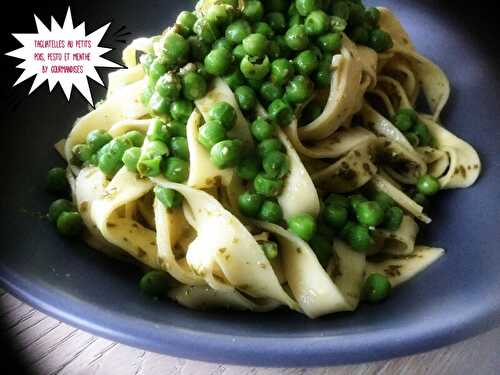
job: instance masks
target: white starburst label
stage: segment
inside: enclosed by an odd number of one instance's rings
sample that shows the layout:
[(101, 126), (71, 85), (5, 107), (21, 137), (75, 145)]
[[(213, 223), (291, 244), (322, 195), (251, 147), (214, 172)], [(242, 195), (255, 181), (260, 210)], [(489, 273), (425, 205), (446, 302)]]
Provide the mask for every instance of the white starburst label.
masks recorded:
[(68, 9), (62, 28), (52, 16), (50, 30), (44, 25), (36, 15), (34, 17), (38, 33), (11, 34), (24, 46), (13, 51), (6, 53), (6, 55), (25, 60), (16, 67), (24, 70), (14, 85), (15, 86), (28, 79), (35, 76), (34, 80), (29, 93), (30, 94), (47, 80), (50, 92), (59, 83), (67, 99), (70, 99), (73, 85), (80, 92), (89, 103), (93, 106), (93, 100), (88, 81), (88, 77), (104, 86), (104, 84), (96, 71), (96, 67), (118, 68), (122, 66), (102, 57), (110, 48), (98, 46), (111, 23), (105, 25), (86, 36), (85, 22), (74, 28), (70, 7)]

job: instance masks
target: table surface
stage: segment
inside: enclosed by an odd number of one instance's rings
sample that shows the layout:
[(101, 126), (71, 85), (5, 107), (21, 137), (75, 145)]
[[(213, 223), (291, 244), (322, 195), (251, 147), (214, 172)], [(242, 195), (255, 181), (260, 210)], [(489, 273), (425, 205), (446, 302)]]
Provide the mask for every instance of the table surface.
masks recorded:
[(242, 375), (251, 374), (255, 375), (272, 374), (292, 375), (341, 374), (357, 375), (378, 374), (411, 374), (496, 375), (500, 373), (500, 328), (457, 344), (427, 353), (391, 360), (358, 365), (304, 369), (300, 368), (283, 369), (257, 368), (207, 363), (166, 356), (134, 348), (97, 337), (51, 318), (24, 303), (0, 289), (0, 318), (3, 322), (6, 332), (1, 332), (9, 337), (11, 347), (36, 374), (68, 374), (85, 375), (92, 374), (149, 375), (157, 374), (168, 375), (181, 374), (226, 375), (233, 374)]

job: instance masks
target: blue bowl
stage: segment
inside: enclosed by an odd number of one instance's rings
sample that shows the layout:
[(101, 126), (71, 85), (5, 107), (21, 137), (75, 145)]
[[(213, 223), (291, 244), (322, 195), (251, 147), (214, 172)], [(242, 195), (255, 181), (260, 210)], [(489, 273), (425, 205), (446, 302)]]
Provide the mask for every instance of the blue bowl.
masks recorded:
[[(452, 83), (452, 98), (442, 119), (448, 128), (471, 143), (479, 150), (484, 166), (483, 175), (471, 189), (443, 192), (435, 202), (432, 211), (433, 223), (424, 229), (421, 242), (446, 247), (447, 255), (410, 282), (397, 289), (387, 302), (374, 306), (362, 306), (354, 313), (333, 315), (312, 321), (294, 312), (282, 310), (260, 315), (237, 312), (202, 312), (188, 310), (170, 302), (154, 301), (141, 295), (137, 290), (138, 270), (129, 265), (117, 263), (77, 242), (68, 241), (58, 236), (51, 225), (37, 214), (45, 212), (52, 198), (43, 189), (46, 170), (58, 161), (51, 145), (69, 132), (74, 119), (87, 111), (87, 105), (77, 92), (68, 104), (60, 89), (49, 95), (46, 85), (18, 105), (4, 110), (2, 116), (4, 139), (2, 146), (3, 176), (1, 185), (1, 224), (0, 279), (3, 287), (31, 305), (65, 322), (104, 337), (148, 350), (201, 360), (250, 365), (295, 366), (328, 365), (376, 360), (419, 352), (455, 342), (487, 330), (500, 323), (500, 128), (499, 124), (500, 62), (496, 36), (493, 32), (493, 11), (457, 8), (455, 2), (421, 1), (381, 1), (377, 3), (392, 8), (408, 29), (419, 50), (444, 68)], [(179, 0), (166, 2), (147, 1), (138, 6), (134, 0), (121, 0), (118, 6), (116, 2), (73, 2), (72, 11), (76, 21), (87, 21), (87, 31), (91, 31), (115, 17), (112, 32), (124, 25), (132, 34), (126, 38), (155, 34), (173, 21), (180, 10), (191, 5)], [(18, 26), (15, 31), (33, 31), (32, 10), (20, 9), (16, 14), (25, 21), (24, 29)], [(15, 89), (7, 88), (9, 103), (25, 96), (30, 84)], [(13, 84), (17, 73), (12, 59), (6, 69)], [(124, 47), (110, 32), (107, 43), (116, 48)], [(45, 22), (49, 21), (47, 9), (33, 9)], [(62, 21), (66, 9), (52, 9), (57, 19)], [(16, 48), (16, 42), (9, 35), (8, 47)], [(121, 51), (115, 50), (111, 55), (117, 61)], [(104, 94), (103, 89), (96, 89), (97, 97)]]

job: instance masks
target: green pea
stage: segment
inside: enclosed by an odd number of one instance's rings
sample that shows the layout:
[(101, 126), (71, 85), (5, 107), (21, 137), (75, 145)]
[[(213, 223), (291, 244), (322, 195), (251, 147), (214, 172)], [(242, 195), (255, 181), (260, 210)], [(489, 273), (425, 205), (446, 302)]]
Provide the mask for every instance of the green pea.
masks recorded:
[(242, 144), (240, 140), (234, 139), (236, 140), (224, 140), (217, 143), (211, 148), (210, 153), (210, 158), (212, 162), (217, 168), (221, 169), (225, 169), (237, 166), (241, 156), (241, 152)]
[(277, 128), (275, 124), (267, 122), (267, 121), (260, 117), (251, 124), (250, 129), (253, 136), (257, 141), (261, 141), (272, 138), (276, 135)]
[(318, 44), (321, 49), (325, 52), (335, 53), (339, 51), (342, 45), (342, 34), (341, 34), (337, 32), (335, 33), (330, 33), (323, 35), (318, 38)]
[(187, 61), (187, 59), (189, 52), (189, 44), (184, 38), (184, 37), (176, 33), (172, 32), (166, 35), (164, 41), (164, 47), (163, 52), (169, 61), (174, 62), (177, 66)]
[(151, 97), (149, 102), (149, 106), (152, 112), (156, 115), (165, 115), (168, 113), (169, 109), (170, 101), (164, 97), (161, 96), (158, 92), (154, 92)]
[(391, 207), (386, 210), (384, 219), (383, 223), (383, 227), (388, 230), (393, 231), (394, 231), (398, 230), (401, 224), (403, 219), (404, 213), (402, 209), (394, 206), (395, 207)]
[(76, 144), (72, 149), (72, 153), (77, 157), (79, 161), (84, 162), (85, 162), (89, 161), (91, 157), (94, 153), (91, 147), (87, 144)]
[(267, 259), (271, 260), (275, 259), (278, 255), (278, 245), (276, 242), (272, 241), (266, 241), (259, 244), (262, 250), (267, 258)]
[(184, 160), (189, 160), (189, 150), (188, 146), (187, 139), (186, 137), (172, 137), (169, 142), (169, 148), (173, 156), (177, 157)]
[(95, 152), (108, 143), (113, 139), (111, 135), (107, 132), (106, 131), (101, 129), (97, 129), (92, 131), (88, 133), (86, 138), (86, 142), (91, 148), (93, 152)]
[(245, 79), (239, 69), (233, 69), (233, 70), (223, 77), (224, 81), (229, 85), (233, 92), (240, 86), (244, 85), (245, 83)]
[(179, 158), (173, 156), (166, 159), (164, 175), (170, 181), (178, 183), (181, 183), (187, 180), (189, 173), (189, 163)]
[(237, 62), (241, 62), (242, 59), (246, 56), (246, 52), (242, 44), (238, 44), (232, 51), (234, 59)]
[(259, 33), (251, 34), (244, 39), (242, 43), (246, 53), (251, 56), (262, 57), (267, 53), (269, 43), (266, 37)]
[(149, 78), (155, 82), (163, 75), (167, 72), (167, 67), (164, 62), (164, 60), (158, 57), (153, 60), (153, 61), (149, 69)]
[(226, 130), (219, 121), (207, 121), (204, 125), (199, 128), (199, 132), (198, 139), (199, 143), (203, 145), (208, 151), (217, 143), (226, 139)]
[(359, 222), (364, 225), (372, 227), (375, 227), (381, 224), (384, 219), (384, 210), (380, 204), (374, 201), (367, 201), (358, 204), (356, 208), (356, 216)]
[(253, 57), (246, 55), (241, 61), (240, 65), (240, 69), (245, 78), (252, 80), (263, 80), (270, 71), (270, 62), (268, 56), (260, 57)]
[(240, 44), (251, 32), (251, 26), (247, 21), (243, 20), (237, 20), (229, 25), (226, 29), (225, 34), (226, 39), (230, 40), (233, 44)]
[(187, 72), (182, 79), (182, 88), (184, 97), (189, 100), (195, 100), (205, 96), (208, 88), (207, 83), (205, 79), (201, 74), (194, 72)]
[(373, 7), (372, 7), (365, 10), (365, 21), (367, 21), (372, 27), (376, 27), (378, 24), (380, 17), (380, 12), (377, 8)]
[(101, 171), (109, 178), (115, 175), (122, 166), (123, 165), (122, 160), (122, 156), (114, 155), (110, 153), (104, 153), (99, 156), (98, 162), (98, 166)]
[(286, 28), (286, 22), (285, 18), (283, 14), (279, 12), (271, 12), (265, 15), (265, 19), (266, 21), (269, 25), (275, 32), (275, 33), (280, 34), (284, 32)]
[(152, 141), (147, 144), (144, 148), (142, 152), (152, 158), (156, 157), (157, 156), (168, 156), (170, 153), (168, 146), (164, 143), (160, 141)]
[(49, 219), (52, 223), (57, 223), (57, 220), (61, 213), (66, 212), (72, 212), (76, 211), (75, 207), (71, 201), (64, 199), (59, 199), (53, 202), (52, 202), (50, 206), (49, 205), (48, 215), (47, 215)]
[(291, 16), (290, 17), (288, 23), (288, 28), (290, 28), (296, 25), (304, 24), (303, 23), (303, 17), (301, 16), (298, 13)]
[(168, 132), (168, 136), (166, 140), (165, 138), (165, 143), (169, 137), (172, 136), (181, 136), (186, 137), (186, 127), (185, 123), (182, 122), (177, 120), (175, 120), (166, 124), (164, 129)]
[(361, 25), (365, 23), (365, 7), (360, 3), (358, 3), (350, 2), (349, 24), (353, 26), (356, 26)]
[(315, 53), (311, 50), (306, 50), (298, 54), (294, 60), (294, 64), (296, 69), (299, 74), (306, 76), (310, 75), (313, 71), (317, 69), (319, 62), (317, 57)]
[(430, 175), (426, 175), (419, 177), (416, 187), (417, 185), (418, 192), (427, 196), (431, 196), (436, 194), (439, 192), (440, 188), (440, 184), (439, 180), (435, 177)]
[(306, 49), (309, 45), (309, 39), (303, 25), (295, 25), (287, 30), (285, 35), (285, 39), (287, 46), (291, 49), (295, 51), (301, 51)]
[(302, 103), (306, 101), (311, 97), (313, 93), (314, 85), (312, 81), (307, 77), (301, 75), (297, 75), (291, 80), (286, 87), (286, 93), (285, 95), (286, 99), (292, 103)]
[(210, 108), (207, 115), (209, 120), (219, 121), (223, 125), (225, 129), (230, 130), (233, 128), (236, 122), (236, 112), (232, 106), (228, 103), (224, 101), (219, 101)]
[(310, 241), (316, 232), (316, 222), (314, 217), (309, 214), (300, 214), (291, 218), (287, 221), (288, 229), (299, 237), (306, 241)]
[(90, 165), (97, 166), (98, 164), (98, 157), (97, 153), (93, 154), (92, 155), (88, 161), (86, 162)]
[(274, 151), (268, 153), (264, 156), (262, 164), (265, 172), (269, 177), (274, 178), (283, 178), (289, 171), (289, 164), (287, 155), (279, 151)]
[(397, 115), (395, 116), (400, 115), (408, 116), (413, 124), (415, 124), (418, 120), (418, 115), (416, 111), (412, 108), (407, 107), (405, 108), (400, 108), (396, 114)]
[(371, 34), (369, 29), (363, 25), (361, 25), (353, 28), (349, 35), (353, 42), (357, 44), (366, 45), (368, 45), (370, 41), (370, 36)]
[(306, 33), (310, 35), (316, 36), (324, 34), (328, 32), (330, 28), (330, 20), (328, 15), (324, 11), (320, 10), (315, 10), (310, 13), (307, 17), (304, 24)]
[(310, 13), (319, 9), (319, 1), (317, 0), (296, 0), (295, 5), (296, 8), (298, 13), (303, 16), (308, 16)]
[(264, 14), (264, 8), (261, 1), (253, 0), (252, 0), (245, 2), (245, 4), (242, 13), (244, 18), (251, 22), (256, 22), (261, 20)]
[(349, 198), (346, 197), (340, 194), (334, 193), (333, 193), (329, 195), (325, 201), (325, 206), (332, 205), (332, 204), (339, 205), (349, 210), (351, 206)]
[(364, 300), (370, 303), (376, 303), (380, 302), (384, 300), (390, 295), (391, 291), (391, 284), (387, 277), (381, 274), (377, 273), (371, 273), (365, 281), (363, 287), (362, 296)]
[(273, 29), (270, 27), (268, 23), (264, 22), (257, 22), (253, 27), (254, 33), (261, 34), (268, 39), (269, 39), (273, 38), (275, 34)]
[(177, 100), (173, 102), (172, 102), (170, 106), (170, 113), (174, 120), (177, 120), (186, 123), (190, 116), (193, 110), (193, 106), (192, 102), (185, 100)]
[(286, 126), (292, 121), (294, 114), (293, 110), (289, 104), (285, 100), (281, 99), (276, 99), (271, 102), (268, 108), (268, 112), (272, 120), (277, 124), (281, 126)]
[(330, 19), (330, 26), (332, 30), (332, 31), (337, 32), (339, 33), (344, 32), (347, 27), (347, 23), (346, 19), (336, 16), (332, 16)]
[(333, 248), (332, 241), (328, 237), (321, 234), (318, 231), (309, 241), (309, 245), (310, 245), (322, 267), (325, 268), (327, 267), (329, 262), (333, 255)]
[(69, 190), (69, 185), (66, 176), (66, 170), (60, 167), (56, 167), (49, 170), (47, 174), (46, 183), (46, 188), (49, 192), (56, 193), (65, 193)]
[(169, 130), (163, 122), (159, 118), (155, 118), (151, 120), (151, 121), (147, 131), (147, 137), (149, 141), (158, 141), (167, 142), (171, 135)]
[(266, 200), (262, 205), (259, 211), (258, 215), (259, 219), (268, 222), (277, 224), (283, 221), (283, 213), (279, 203), (273, 200)]
[(371, 236), (370, 232), (368, 228), (362, 225), (354, 225), (351, 229), (349, 235), (349, 244), (354, 250), (362, 253), (366, 252), (375, 246), (375, 242)]
[(124, 134), (123, 137), (129, 141), (132, 145), (132, 146), (139, 147), (143, 144), (145, 137), (141, 132), (136, 130), (132, 130)]
[(154, 189), (154, 193), (156, 198), (167, 208), (171, 209), (180, 207), (183, 201), (183, 197), (180, 193), (175, 190), (169, 188), (165, 188), (157, 185)]
[(197, 16), (192, 12), (187, 11), (184, 11), (180, 12), (176, 20), (176, 24), (178, 27), (182, 35), (186, 37), (193, 33), (193, 31), (194, 25), (197, 20)]
[(244, 180), (252, 181), (256, 177), (260, 170), (260, 166), (258, 158), (257, 159), (254, 155), (249, 156), (245, 156), (239, 163), (236, 169), (237, 175)]
[(154, 177), (160, 175), (161, 171), (161, 164), (163, 159), (162, 156), (158, 156), (152, 157), (146, 153), (142, 153), (137, 163), (136, 168), (138, 172), (141, 176)]
[(260, 158), (264, 158), (267, 154), (272, 152), (275, 151), (283, 151), (284, 147), (281, 142), (278, 138), (269, 138), (260, 142), (257, 147), (257, 152), (260, 157)]
[(422, 146), (429, 146), (432, 142), (432, 137), (427, 127), (424, 123), (418, 121), (414, 126), (413, 128), (413, 132), (418, 136), (419, 140), (419, 145)]
[(281, 193), (283, 186), (283, 181), (274, 179), (269, 177), (265, 173), (260, 173), (255, 177), (253, 186), (256, 192), (266, 197), (277, 197)]
[(125, 151), (122, 157), (122, 161), (125, 166), (128, 170), (132, 172), (136, 172), (137, 170), (137, 166), (139, 159), (141, 155), (141, 148), (139, 147), (131, 147)]
[(353, 211), (356, 212), (357, 208), (357, 207), (359, 204), (367, 201), (367, 198), (364, 196), (360, 194), (356, 194), (349, 196), (350, 206)]
[(56, 225), (58, 232), (64, 236), (70, 237), (74, 237), (80, 234), (83, 228), (83, 222), (79, 213), (77, 212), (62, 212), (57, 219)]
[(261, 195), (247, 191), (239, 196), (238, 201), (238, 205), (240, 210), (242, 214), (248, 217), (257, 217), (261, 209), (263, 202), (263, 198)]
[(256, 106), (257, 102), (256, 96), (254, 91), (251, 87), (247, 86), (240, 86), (235, 90), (235, 94), (237, 101), (239, 105), (242, 110), (248, 111), (252, 109)]
[(405, 132), (409, 131), (413, 126), (414, 126), (415, 122), (412, 116), (407, 112), (398, 112), (395, 116), (394, 120), (395, 124), (395, 125), (400, 131)]
[(205, 15), (206, 19), (214, 24), (221, 26), (224, 26), (228, 24), (232, 21), (232, 13), (229, 7), (222, 4), (212, 4)]
[(141, 55), (139, 59), (140, 62), (143, 67), (144, 72), (147, 74), (149, 74), (150, 67), (155, 58), (153, 54), (148, 54), (144, 53), (146, 54)]
[(190, 48), (192, 58), (196, 61), (203, 61), (203, 60), (210, 51), (210, 47), (208, 43), (202, 40), (199, 37), (195, 36), (189, 36), (188, 41)]
[(220, 36), (220, 32), (217, 25), (213, 22), (209, 20), (204, 17), (198, 18), (193, 27), (193, 30), (200, 40), (206, 43), (211, 44), (217, 40)]
[(385, 51), (393, 47), (393, 42), (392, 38), (390, 34), (382, 30), (378, 29), (374, 29), (370, 34), (369, 39), (369, 46), (377, 52), (380, 53)]
[(284, 58), (279, 58), (281, 59), (274, 60), (271, 65), (271, 81), (279, 85), (285, 84), (293, 77), (294, 73), (294, 68), (292, 63), (288, 60)]
[(356, 225), (357, 224), (352, 221), (348, 220), (346, 224), (342, 228), (340, 232), (340, 237), (345, 241), (349, 242), (350, 236), (351, 236), (351, 232)]
[(350, 13), (350, 8), (349, 4), (345, 1), (338, 1), (336, 2), (335, 2), (332, 8), (332, 15), (343, 19), (346, 21), (350, 20), (349, 19)]
[(154, 270), (148, 272), (144, 274), (139, 283), (139, 287), (142, 293), (151, 297), (160, 298), (165, 296), (168, 288), (169, 277), (167, 273), (162, 271)]
[(204, 65), (208, 73), (218, 76), (223, 76), (229, 69), (231, 65), (232, 61), (232, 56), (230, 52), (224, 48), (220, 48), (211, 51), (204, 59)]
[(347, 208), (339, 204), (335, 203), (331, 203), (326, 206), (323, 213), (324, 218), (327, 223), (334, 228), (339, 229), (343, 228), (347, 222), (349, 214)]
[(386, 210), (395, 205), (395, 203), (393, 199), (387, 194), (383, 192), (379, 191), (375, 192), (372, 198), (375, 201), (385, 210)]
[(260, 95), (262, 99), (266, 102), (270, 102), (283, 96), (284, 91), (283, 87), (272, 82), (265, 82), (261, 85), (260, 90)]

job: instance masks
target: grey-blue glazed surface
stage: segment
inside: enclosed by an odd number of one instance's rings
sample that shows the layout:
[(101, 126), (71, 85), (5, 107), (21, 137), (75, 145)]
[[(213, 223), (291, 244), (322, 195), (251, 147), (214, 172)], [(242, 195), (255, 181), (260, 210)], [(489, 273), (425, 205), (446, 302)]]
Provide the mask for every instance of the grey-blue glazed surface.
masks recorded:
[[(453, 2), (415, 1), (380, 1), (379, 4), (391, 7), (406, 26), (419, 51), (434, 60), (449, 76), (452, 86), (452, 95), (443, 117), (444, 125), (477, 148), (484, 164), (484, 172), (477, 184), (470, 189), (442, 192), (434, 202), (431, 212), (433, 222), (424, 229), (419, 241), (447, 248), (447, 254), (423, 274), (396, 290), (388, 301), (379, 305), (361, 307), (353, 314), (336, 314), (315, 320), (284, 310), (263, 314), (232, 312), (202, 312), (188, 310), (170, 302), (153, 301), (140, 294), (137, 288), (139, 271), (129, 265), (116, 263), (80, 243), (60, 238), (48, 221), (40, 219), (36, 213), (45, 212), (52, 197), (43, 191), (45, 172), (58, 161), (51, 145), (69, 132), (75, 118), (88, 110), (87, 105), (77, 92), (68, 104), (59, 88), (49, 95), (46, 85), (39, 89), (13, 110), (15, 99), (26, 96), (29, 84), (14, 89), (4, 86), (6, 98), (2, 115), (3, 143), (0, 149), (2, 157), (0, 279), (3, 287), (46, 313), (98, 335), (139, 347), (172, 355), (226, 363), (284, 366), (324, 365), (375, 360), (427, 350), (457, 341), (491, 328), (500, 323), (500, 119), (500, 58), (488, 10), (460, 8)], [(113, 19), (111, 30), (116, 32), (123, 24), (131, 34), (125, 38), (156, 34), (173, 21), (180, 10), (192, 6), (191, 1), (143, 1), (123, 0), (119, 2), (72, 2), (75, 24), (86, 20), (88, 32)], [(20, 3), (16, 14), (30, 30), (15, 29), (8, 32), (28, 32), (34, 29), (32, 13), (37, 13), (47, 24), (51, 13), (62, 22), (66, 4), (49, 8), (22, 9)], [(12, 85), (16, 78), (15, 61), (3, 57), (1, 63), (8, 75), (7, 84)], [(124, 45), (110, 32), (107, 38), (108, 45), (121, 49)], [(109, 55), (118, 60), (121, 51), (115, 50)], [(10, 35), (5, 45), (17, 47)], [(93, 90), (97, 97), (104, 95), (103, 89)]]

